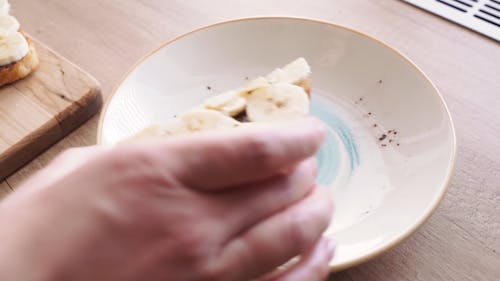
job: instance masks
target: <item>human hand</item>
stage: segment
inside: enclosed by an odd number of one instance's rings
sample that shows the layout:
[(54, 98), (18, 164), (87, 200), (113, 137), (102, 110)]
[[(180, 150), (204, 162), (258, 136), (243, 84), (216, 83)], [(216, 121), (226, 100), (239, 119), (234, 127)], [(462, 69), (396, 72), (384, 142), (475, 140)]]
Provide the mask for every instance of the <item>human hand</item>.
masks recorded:
[[(0, 280), (110, 280), (176, 280), (248, 280), (258, 278), (268, 281), (289, 280), (323, 280), (328, 272), (328, 262), (333, 254), (333, 246), (320, 236), (330, 222), (332, 205), (327, 192), (315, 186), (316, 166), (313, 157), (325, 137), (325, 131), (316, 119), (305, 119), (292, 124), (288, 129), (276, 126), (247, 130), (235, 130), (222, 133), (207, 133), (122, 145), (111, 149), (92, 147), (71, 150), (62, 154), (0, 204), (0, 266)], [(299, 262), (285, 271), (269, 273), (295, 256), (301, 256)]]

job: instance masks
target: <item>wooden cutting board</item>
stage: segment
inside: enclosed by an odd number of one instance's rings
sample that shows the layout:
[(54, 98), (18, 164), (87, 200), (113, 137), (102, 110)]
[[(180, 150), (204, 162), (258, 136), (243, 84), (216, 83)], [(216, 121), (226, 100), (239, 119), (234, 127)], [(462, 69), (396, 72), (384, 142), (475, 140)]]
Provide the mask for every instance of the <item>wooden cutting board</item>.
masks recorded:
[(98, 111), (102, 103), (100, 87), (96, 79), (78, 67), (36, 40), (33, 40), (40, 60), (40, 67), (27, 78), (7, 86), (0, 88), (0, 180), (2, 180), (35, 157), (83, 123)]

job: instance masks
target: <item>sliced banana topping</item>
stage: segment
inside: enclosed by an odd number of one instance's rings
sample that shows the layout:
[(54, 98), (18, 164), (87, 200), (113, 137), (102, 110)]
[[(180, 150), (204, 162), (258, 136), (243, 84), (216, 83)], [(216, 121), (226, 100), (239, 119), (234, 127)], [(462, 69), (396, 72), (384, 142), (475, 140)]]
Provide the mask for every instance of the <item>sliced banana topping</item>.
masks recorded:
[(309, 112), (309, 99), (307, 94), (304, 89), (298, 86), (286, 83), (278, 83), (265, 87), (259, 88), (249, 94), (247, 101), (247, 106), (246, 110), (247, 116), (250, 121), (257, 122), (284, 121), (304, 116)]
[(304, 58), (299, 58), (282, 68), (278, 68), (266, 76), (266, 79), (271, 83), (289, 83), (294, 84), (298, 83), (302, 80), (310, 75), (311, 71), (310, 67), (307, 62)]
[(210, 98), (205, 101), (205, 105), (207, 108), (214, 109), (218, 109), (229, 103), (234, 99), (239, 97), (239, 95), (238, 91), (229, 91), (224, 93), (214, 96)]
[[(309, 96), (306, 91), (310, 91), (309, 78), (311, 70), (304, 58), (300, 58), (285, 66), (275, 70), (266, 76), (256, 78), (240, 89), (226, 92), (208, 99), (201, 105), (174, 119), (161, 125), (155, 125), (141, 132), (136, 136), (162, 136), (175, 135), (201, 131), (230, 129), (237, 127), (253, 127), (257, 123), (286, 121), (304, 116), (309, 113)], [(235, 119), (238, 114), (238, 120), (245, 120), (241, 123)]]
[(180, 117), (182, 122), (187, 130), (191, 132), (211, 130), (220, 130), (234, 128), (239, 126), (240, 122), (218, 111), (207, 109), (197, 109), (184, 114)]
[(231, 91), (215, 96), (206, 100), (205, 105), (206, 108), (216, 110), (221, 112), (229, 116), (235, 116), (245, 110), (246, 104), (246, 100), (241, 96), (239, 91)]
[(219, 109), (219, 111), (229, 116), (233, 117), (239, 114), (245, 110), (246, 106), (246, 99), (241, 96), (237, 98), (228, 103)]
[(182, 123), (179, 119), (173, 119), (161, 124), (155, 124), (143, 130), (135, 135), (134, 139), (140, 139), (140, 138), (153, 136), (158, 137), (169, 136), (179, 134), (186, 132), (185, 128)]
[(263, 87), (270, 85), (270, 83), (266, 78), (262, 77), (259, 77), (249, 82), (241, 91), (242, 94), (245, 94), (257, 89)]
[(196, 132), (230, 129), (240, 126), (241, 123), (230, 117), (223, 114), (223, 113), (213, 110), (196, 108), (182, 115), (178, 118), (175, 118), (161, 124), (155, 124), (147, 128), (136, 134), (132, 140), (151, 136), (158, 137), (179, 135)]
[(0, 66), (6, 65), (20, 60), (29, 52), (29, 46), (24, 36), (17, 32), (7, 37), (0, 39)]

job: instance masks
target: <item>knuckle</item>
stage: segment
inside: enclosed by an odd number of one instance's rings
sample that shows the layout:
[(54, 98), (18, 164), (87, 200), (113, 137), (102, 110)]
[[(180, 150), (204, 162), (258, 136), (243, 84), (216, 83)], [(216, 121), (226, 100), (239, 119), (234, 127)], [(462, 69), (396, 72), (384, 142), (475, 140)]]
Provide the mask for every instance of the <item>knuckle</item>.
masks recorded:
[(254, 252), (248, 248), (251, 247), (245, 239), (240, 239), (232, 241), (233, 245), (231, 249), (235, 250), (231, 256), (231, 260), (229, 260), (222, 258), (211, 259), (202, 269), (200, 276), (203, 276), (202, 280), (211, 281), (216, 280), (220, 281), (235, 280), (241, 280), (241, 275), (246, 275), (246, 270), (243, 269), (250, 264), (255, 263), (255, 259)]
[(312, 178), (313, 182), (314, 180), (318, 174), (318, 163), (316, 158), (309, 158), (308, 163), (310, 174)]
[(220, 266), (217, 266), (209, 262), (207, 263), (206, 263), (198, 269), (198, 271), (199, 281), (205, 281), (222, 280), (223, 278), (224, 272)]
[(327, 189), (323, 187), (317, 187), (317, 191), (320, 195), (321, 200), (321, 204), (324, 204), (324, 208), (320, 208), (315, 212), (318, 220), (323, 224), (321, 225), (328, 225), (331, 221), (335, 208), (334, 203), (332, 197), (330, 193), (328, 193)]
[(305, 162), (302, 162), (295, 172), (295, 177), (300, 180), (306, 185), (313, 186), (315, 182), (317, 168), (316, 167), (313, 163), (315, 163), (309, 160)]
[(216, 256), (219, 252), (219, 248), (221, 241), (218, 230), (214, 228), (214, 221), (210, 219), (205, 219), (203, 223), (198, 221), (190, 215), (186, 216), (181, 215), (179, 216), (190, 222), (180, 223), (178, 228), (172, 231), (171, 226), (166, 226), (165, 231), (172, 234), (176, 237), (175, 240), (178, 250), (187, 257), (196, 260), (208, 259), (213, 256)]
[(274, 159), (275, 154), (273, 148), (273, 146), (269, 139), (264, 137), (260, 135), (256, 135), (248, 138), (247, 141), (248, 150), (252, 157), (251, 157), (256, 163), (267, 164), (271, 163)]
[(195, 261), (200, 259), (205, 256), (205, 245), (203, 237), (196, 235), (191, 234), (189, 235), (183, 235), (176, 241), (180, 251), (181, 249), (186, 259)]
[(138, 146), (133, 147), (120, 148), (106, 153), (95, 161), (105, 163), (103, 168), (109, 173), (116, 175), (122, 180), (132, 184), (138, 181), (142, 184), (145, 183), (157, 183), (169, 186), (173, 184), (170, 178), (167, 174), (161, 162), (160, 158), (153, 150)]
[(312, 242), (311, 232), (304, 226), (307, 225), (308, 218), (301, 214), (288, 214), (288, 221), (286, 233), (285, 235), (288, 240), (299, 252), (301, 252), (307, 249), (311, 246)]
[(236, 242), (238, 247), (239, 251), (237, 251), (234, 258), (235, 262), (236, 265), (240, 266), (244, 266), (249, 264), (255, 261), (255, 252), (250, 249), (253, 248), (258, 248), (259, 246), (250, 242), (243, 240), (245, 239), (240, 239), (240, 240)]
[(207, 237), (204, 235), (191, 234), (187, 235), (183, 235), (178, 238), (176, 242), (178, 251), (183, 260), (192, 265), (192, 270), (195, 275), (199, 277), (198, 280), (203, 281), (219, 280), (223, 273), (222, 268), (212, 261), (214, 256), (215, 250), (211, 242), (207, 241)]

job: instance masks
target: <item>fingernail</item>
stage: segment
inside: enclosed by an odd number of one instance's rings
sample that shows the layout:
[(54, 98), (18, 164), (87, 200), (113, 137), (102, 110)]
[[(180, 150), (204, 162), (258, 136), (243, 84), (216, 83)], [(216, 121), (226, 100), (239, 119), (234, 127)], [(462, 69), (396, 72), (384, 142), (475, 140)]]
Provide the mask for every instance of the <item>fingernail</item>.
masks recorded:
[(318, 174), (318, 163), (316, 158), (315, 157), (313, 158), (309, 158), (310, 164), (314, 172), (314, 177), (316, 178)]
[(321, 138), (323, 139), (325, 138), (327, 134), (327, 130), (325, 125), (318, 119), (316, 119), (315, 122), (315, 128), (318, 132)]
[(329, 252), (331, 257), (333, 257), (334, 254), (336, 249), (336, 244), (333, 240), (329, 239), (327, 241), (327, 246), (328, 252)]

